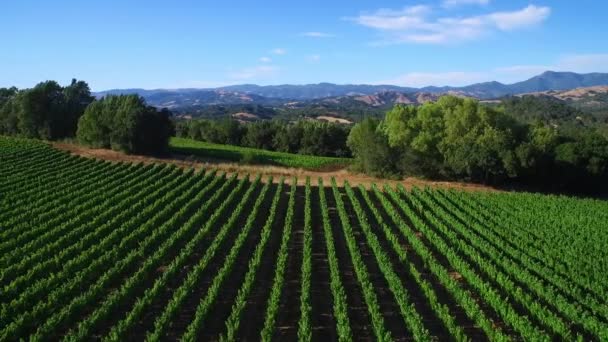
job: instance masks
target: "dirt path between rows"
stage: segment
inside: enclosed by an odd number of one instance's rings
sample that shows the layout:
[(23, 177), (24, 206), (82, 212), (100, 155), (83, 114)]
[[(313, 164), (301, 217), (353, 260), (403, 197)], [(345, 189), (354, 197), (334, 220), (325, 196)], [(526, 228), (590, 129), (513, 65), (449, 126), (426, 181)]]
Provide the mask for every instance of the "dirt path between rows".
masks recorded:
[(332, 177), (341, 185), (347, 180), (352, 186), (363, 185), (368, 188), (371, 184), (388, 184), (392, 185), (401, 184), (407, 188), (415, 186), (420, 187), (426, 186), (458, 189), (470, 191), (502, 191), (495, 188), (478, 184), (458, 182), (431, 181), (410, 177), (403, 180), (387, 180), (351, 172), (345, 169), (333, 171), (315, 171), (275, 166), (253, 165), (246, 165), (197, 157), (195, 160), (187, 156), (175, 155), (165, 158), (135, 155), (128, 155), (115, 151), (103, 149), (94, 149), (69, 143), (52, 142), (53, 147), (84, 157), (95, 158), (118, 162), (164, 163), (171, 163), (184, 168), (205, 169), (209, 170), (214, 169), (229, 174), (238, 173), (240, 178), (248, 174), (253, 175), (260, 173), (266, 176), (273, 176), (275, 181), (284, 176), (289, 182), (292, 177), (296, 176), (300, 185), (304, 185), (306, 177), (310, 177), (315, 184), (318, 178), (322, 178), (325, 185), (329, 185)]

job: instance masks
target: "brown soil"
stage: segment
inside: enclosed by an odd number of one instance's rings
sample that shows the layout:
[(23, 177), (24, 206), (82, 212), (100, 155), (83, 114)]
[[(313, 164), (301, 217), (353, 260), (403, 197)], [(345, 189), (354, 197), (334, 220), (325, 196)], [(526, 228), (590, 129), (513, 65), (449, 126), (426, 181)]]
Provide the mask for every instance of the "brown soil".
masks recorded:
[(403, 180), (390, 180), (377, 178), (352, 172), (346, 169), (327, 171), (312, 171), (308, 170), (275, 166), (253, 165), (246, 165), (230, 162), (225, 162), (197, 157), (196, 159), (181, 155), (172, 155), (168, 157), (155, 157), (136, 155), (129, 155), (116, 151), (104, 149), (94, 149), (75, 144), (59, 142), (52, 142), (53, 147), (70, 152), (73, 154), (90, 158), (97, 158), (116, 162), (155, 163), (171, 163), (184, 168), (207, 169), (215, 169), (221, 172), (225, 172), (229, 175), (239, 173), (239, 178), (248, 174), (261, 174), (274, 177), (275, 183), (282, 177), (286, 177), (288, 185), (293, 176), (297, 177), (299, 185), (304, 185), (307, 176), (314, 181), (321, 177), (326, 186), (331, 186), (331, 178), (335, 178), (340, 186), (347, 180), (353, 186), (363, 185), (368, 188), (372, 184), (388, 184), (392, 186), (401, 184), (407, 188), (428, 186), (432, 187), (456, 189), (470, 191), (502, 191), (496, 188), (479, 184), (442, 181), (431, 181), (410, 177)]
[(317, 186), (311, 188), (311, 218), (312, 240), (312, 264), (310, 296), (311, 304), (310, 320), (312, 325), (312, 340), (317, 341), (334, 341), (338, 340), (336, 328), (336, 321), (333, 312), (333, 297), (330, 284), (331, 280), (328, 260), (327, 255), (326, 238), (324, 233), (320, 203), (319, 190)]
[(371, 317), (366, 305), (362, 289), (356, 276), (353, 262), (347, 247), (341, 221), (338, 213), (336, 201), (331, 189), (326, 187), (324, 190), (327, 203), (329, 218), (331, 225), (335, 251), (338, 261), (340, 278), (346, 294), (347, 314), (350, 324), (353, 336), (356, 336), (358, 341), (373, 341), (374, 334)]
[(328, 116), (319, 116), (315, 118), (318, 120), (325, 121), (326, 121), (334, 123), (347, 124), (352, 124), (353, 122), (346, 119), (336, 117)]
[(462, 275), (460, 273), (453, 271), (448, 273), (451, 278), (455, 280), (459, 280), (462, 279)]
[[(289, 242), (287, 263), (284, 275), (284, 282), (279, 302), (279, 314), (276, 318), (273, 340), (284, 341), (293, 341), (297, 340), (298, 324), (300, 318), (301, 276), (303, 245), (304, 217), (304, 205), (294, 205), (294, 215), (292, 220), (291, 237)], [(281, 223), (274, 228), (281, 232), (284, 225), (289, 192), (284, 192), (284, 199), (279, 203), (284, 203), (285, 208), (278, 212), (276, 216), (282, 216)], [(305, 199), (304, 187), (297, 187), (295, 195), (295, 203), (304, 203)], [(263, 321), (258, 323), (250, 319), (249, 324), (255, 326), (263, 326)], [(239, 340), (244, 341), (253, 341), (257, 338), (244, 338), (247, 336), (240, 336)], [(276, 257), (272, 266), (273, 272), (268, 278), (272, 280), (274, 275), (274, 269), (276, 266)], [(260, 279), (265, 278), (260, 272)], [(260, 338), (258, 334), (250, 337), (255, 337)], [(270, 290), (265, 298), (269, 298)], [(268, 285), (269, 289), (273, 284)], [(282, 242), (278, 240), (278, 245)], [(258, 307), (264, 307), (264, 304)]]
[(529, 95), (536, 96), (547, 95), (562, 100), (580, 101), (586, 97), (592, 97), (598, 94), (608, 93), (608, 86), (593, 86), (591, 87), (584, 87), (578, 88), (562, 91), (557, 91), (553, 90), (549, 91), (535, 92), (516, 95), (521, 96)]

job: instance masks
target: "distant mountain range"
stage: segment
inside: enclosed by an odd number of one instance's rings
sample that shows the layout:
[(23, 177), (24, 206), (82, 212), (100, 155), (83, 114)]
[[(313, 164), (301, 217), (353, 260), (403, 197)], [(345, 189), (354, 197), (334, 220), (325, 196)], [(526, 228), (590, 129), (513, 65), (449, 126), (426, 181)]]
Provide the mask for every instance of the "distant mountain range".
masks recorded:
[(271, 106), (288, 106), (294, 103), (306, 103), (358, 101), (371, 107), (381, 107), (399, 103), (419, 103), (434, 99), (439, 95), (448, 93), (485, 100), (494, 99), (510, 95), (567, 90), (578, 88), (608, 85), (608, 73), (579, 74), (570, 72), (556, 72), (549, 71), (524, 81), (511, 84), (505, 84), (498, 82), (485, 82), (462, 87), (433, 87), (415, 88), (390, 85), (339, 85), (328, 83), (301, 85), (283, 85), (263, 86), (248, 84), (209, 89), (158, 89), (154, 90), (136, 89), (115, 89), (94, 93), (99, 97), (109, 94), (128, 94), (135, 93), (144, 97), (148, 103), (155, 106), (176, 109), (214, 105), (255, 104)]

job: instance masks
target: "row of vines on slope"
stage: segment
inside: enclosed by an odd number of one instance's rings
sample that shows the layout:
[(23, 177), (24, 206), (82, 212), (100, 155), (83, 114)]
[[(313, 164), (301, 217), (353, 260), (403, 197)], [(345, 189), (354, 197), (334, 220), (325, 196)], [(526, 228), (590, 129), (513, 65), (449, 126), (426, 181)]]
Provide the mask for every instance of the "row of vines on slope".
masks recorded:
[(394, 339), (475, 341), (544, 340), (608, 340), (608, 234), (606, 226), (608, 207), (607, 201), (521, 193), (494, 193), (381, 186), (362, 187), (307, 179), (302, 187), (295, 178), (274, 181), (261, 175), (229, 176), (210, 170), (183, 169), (170, 165), (117, 163), (77, 157), (32, 140), (0, 137), (0, 341), (17, 340), (112, 341), (135, 340), (276, 340), (290, 336), (301, 341), (312, 341), (319, 331), (340, 341), (360, 340), (359, 331), (376, 340)]

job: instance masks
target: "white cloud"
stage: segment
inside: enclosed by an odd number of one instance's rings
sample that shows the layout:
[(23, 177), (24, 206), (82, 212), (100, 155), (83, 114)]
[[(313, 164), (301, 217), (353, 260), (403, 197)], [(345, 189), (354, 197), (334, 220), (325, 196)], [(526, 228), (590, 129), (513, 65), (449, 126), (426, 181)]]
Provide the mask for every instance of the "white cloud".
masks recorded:
[(272, 62), (272, 59), (268, 57), (263, 57), (259, 58), (259, 61), (263, 63), (268, 63)]
[(320, 62), (321, 58), (322, 57), (318, 54), (313, 54), (315, 55), (311, 55), (307, 56), (306, 60), (312, 63), (316, 63)]
[(328, 33), (322, 32), (313, 31), (309, 32), (305, 32), (300, 35), (302, 36), (314, 38), (330, 38), (335, 37), (335, 35)]
[(388, 9), (384, 8), (378, 10), (371, 15), (386, 16), (422, 16), (427, 14), (431, 12), (432, 8), (427, 5), (417, 5), (413, 6), (405, 7), (399, 10)]
[(229, 78), (236, 80), (246, 80), (268, 78), (277, 75), (279, 68), (275, 66), (269, 65), (259, 65), (254, 67), (246, 68), (233, 72), (229, 73)]
[(500, 29), (506, 31), (535, 25), (547, 19), (552, 11), (547, 7), (539, 7), (532, 5), (530, 5), (520, 11), (508, 12), (498, 12), (485, 16), (491, 21)]
[(282, 48), (276, 48), (270, 51), (272, 54), (279, 55), (285, 55), (287, 53), (286, 49)]
[(425, 18), (426, 13), (431, 10), (426, 8), (422, 10), (418, 6), (401, 9), (403, 10), (397, 10), (381, 9), (371, 14), (362, 14), (355, 18), (347, 18), (363, 26), (369, 27), (374, 29), (394, 31), (416, 29), (426, 29), (430, 30), (434, 25), (426, 21)]
[(364, 26), (374, 29), (384, 34), (384, 39), (380, 44), (417, 43), (435, 44), (454, 43), (476, 39), (495, 31), (510, 31), (536, 25), (546, 20), (551, 12), (550, 7), (539, 7), (532, 4), (520, 10), (508, 12), (495, 12), (483, 15), (464, 17), (443, 17), (433, 16), (432, 10), (427, 6), (420, 6), (408, 7), (398, 10), (381, 9), (371, 14), (362, 14), (354, 18), (346, 18)]
[(464, 5), (486, 5), (491, 1), (487, 0), (444, 0), (442, 3), (442, 7), (446, 8), (450, 8), (459, 6)]
[(450, 85), (451, 86), (462, 86), (485, 81), (487, 76), (482, 73), (474, 72), (453, 71), (455, 72), (427, 73), (429, 72), (413, 72), (405, 74), (393, 79), (377, 82), (373, 82), (376, 84), (390, 84), (411, 87), (440, 86)]

